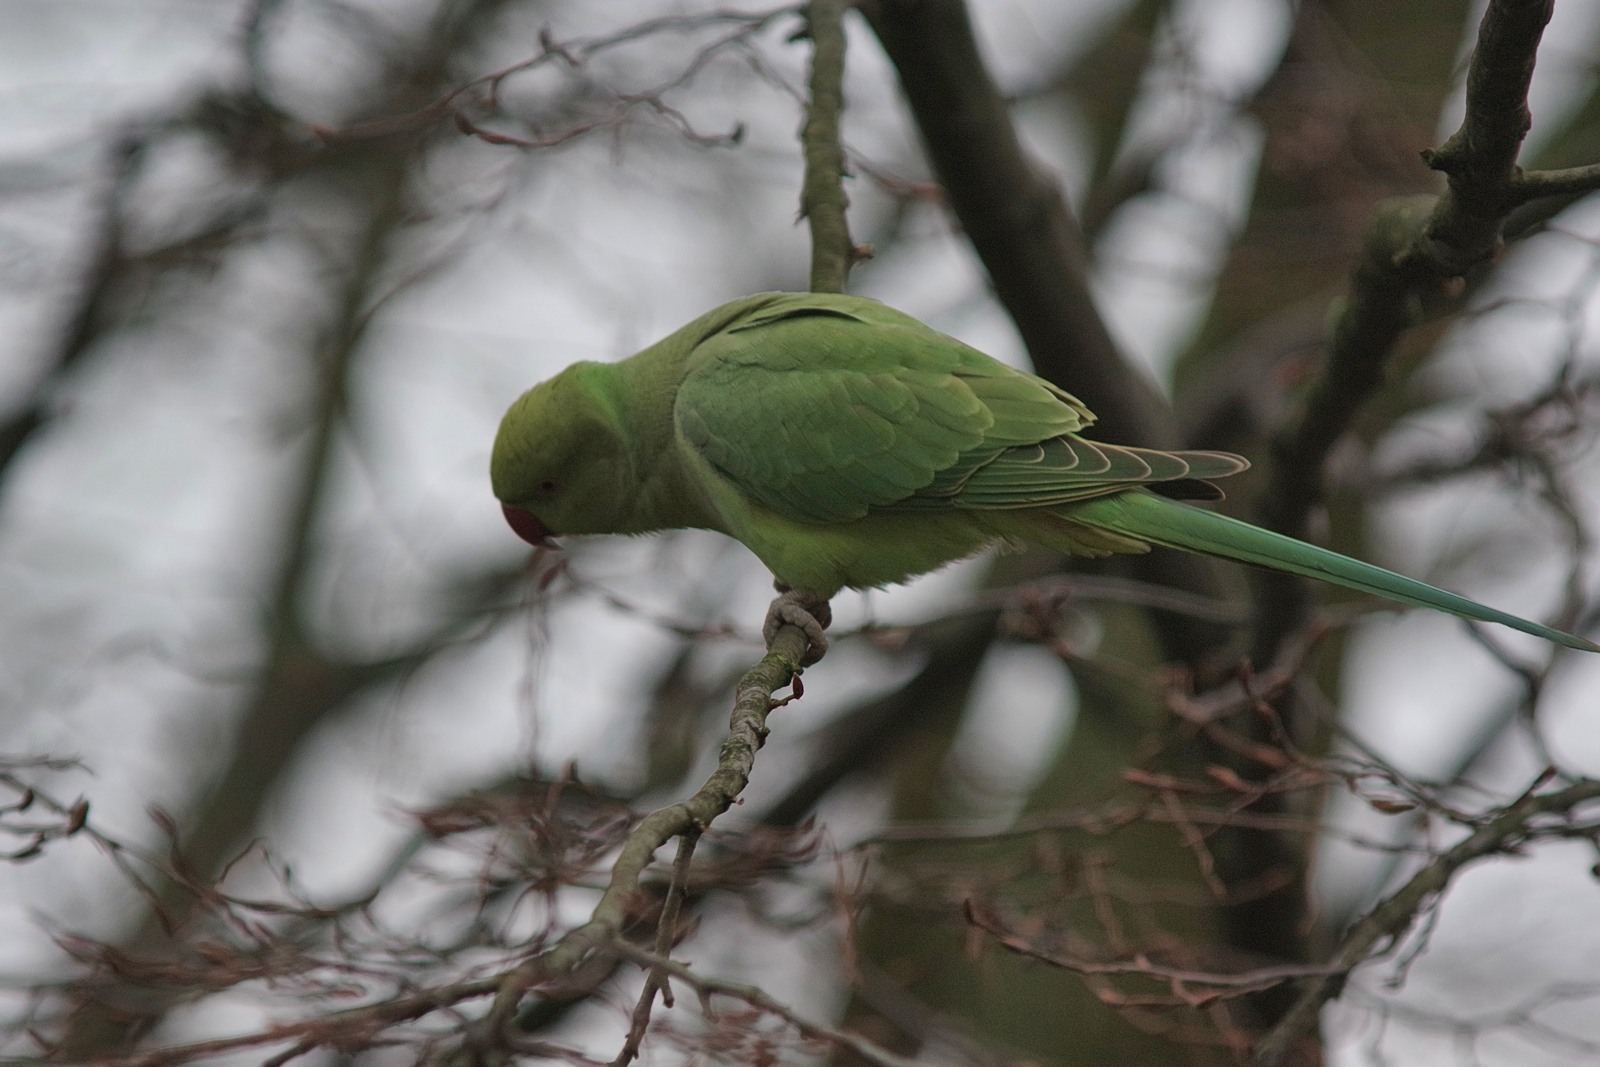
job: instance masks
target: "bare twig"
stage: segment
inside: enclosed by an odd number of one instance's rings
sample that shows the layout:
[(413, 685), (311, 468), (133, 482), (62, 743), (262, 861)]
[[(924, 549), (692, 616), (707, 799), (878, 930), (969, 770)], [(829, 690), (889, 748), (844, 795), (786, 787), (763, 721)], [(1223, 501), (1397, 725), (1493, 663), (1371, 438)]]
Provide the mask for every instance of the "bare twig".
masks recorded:
[(1134, 976), (1167, 983), (1174, 1004), (1203, 1007), (1219, 999), (1242, 996), (1287, 982), (1331, 973), (1327, 967), (1299, 966), (1269, 967), (1235, 973), (1208, 972), (1170, 966), (1155, 962), (1142, 955), (1127, 960), (1097, 961), (1065, 956), (1044, 949), (1004, 927), (996, 916), (988, 914), (969, 898), (964, 907), (965, 919), (974, 926), (992, 935), (1005, 947), (1015, 952), (1084, 976)]
[(624, 925), (635, 909), (641, 891), (640, 877), (660, 847), (679, 834), (702, 832), (734, 803), (747, 784), (755, 756), (767, 735), (766, 718), (776, 705), (771, 694), (797, 676), (800, 662), (808, 648), (808, 639), (802, 630), (787, 623), (778, 630), (770, 652), (739, 680), (728, 738), (722, 746), (717, 768), (694, 796), (656, 811), (641, 820), (627, 838), (612, 869), (610, 881), (588, 920), (562, 937), (555, 945), (503, 975), (494, 1004), (479, 1030), (478, 1044), (499, 1042), (523, 996), (535, 986), (559, 982), (588, 959), (598, 944), (604, 953), (615, 949)]
[(235, 1050), (294, 1042), (294, 1047), (309, 1051), (338, 1037), (347, 1039), (353, 1033), (375, 1034), (398, 1023), (413, 1020), (462, 1002), (492, 994), (497, 986), (497, 978), (455, 984), (366, 1006), (275, 1026), (249, 1034), (157, 1049), (129, 1056), (96, 1058), (94, 1062), (101, 1067), (164, 1067), (192, 1062)]
[(831, 1027), (807, 1018), (777, 1000), (760, 988), (708, 977), (698, 974), (685, 965), (661, 956), (641, 950), (625, 942), (613, 942), (605, 945), (596, 944), (596, 949), (615, 953), (646, 967), (656, 969), (696, 990), (709, 1007), (709, 995), (723, 995), (739, 1000), (758, 1010), (782, 1019), (793, 1027), (804, 1037), (825, 1042), (837, 1048), (848, 1050), (876, 1067), (912, 1067), (914, 1062), (897, 1055), (857, 1035)]
[[(743, 136), (740, 126), (721, 136), (698, 133), (683, 114), (666, 103), (663, 95), (690, 82), (716, 55), (742, 44), (777, 19), (798, 10), (794, 5), (756, 12), (722, 10), (687, 16), (671, 16), (646, 20), (609, 35), (558, 42), (548, 31), (541, 34), (539, 51), (527, 59), (469, 81), (417, 110), (336, 129), (313, 127), (318, 138), (329, 144), (385, 138), (419, 131), (449, 121), (462, 132), (491, 144), (534, 149), (554, 147), (592, 132), (617, 126), (640, 106), (658, 113), (692, 142), (708, 145), (736, 144)], [(698, 50), (687, 66), (667, 82), (636, 93), (610, 93), (610, 107), (598, 117), (583, 120), (551, 133), (520, 137), (487, 129), (480, 124), (481, 116), (500, 112), (502, 86), (511, 77), (554, 63), (574, 72), (605, 51), (657, 34), (686, 31), (731, 23), (735, 28)]]
[(1507, 191), (1507, 196), (1514, 206), (1544, 197), (1566, 197), (1585, 194), (1600, 189), (1600, 164), (1586, 166), (1542, 171), (1520, 171), (1514, 174)]
[(1313, 1026), (1324, 1003), (1340, 994), (1350, 971), (1371, 958), (1382, 941), (1393, 947), (1401, 940), (1422, 909), (1447, 887), (1459, 869), (1482, 858), (1509, 851), (1528, 841), (1551, 833), (1537, 826), (1541, 816), (1560, 815), (1569, 819), (1573, 808), (1600, 796), (1600, 781), (1583, 780), (1553, 793), (1526, 795), (1476, 831), (1432, 861), (1395, 892), (1381, 902), (1349, 930), (1328, 963), (1328, 975), (1310, 985), (1278, 1024), (1258, 1043), (1252, 1058), (1253, 1067), (1274, 1067), (1285, 1062), (1294, 1046)]
[[(692, 830), (681, 835), (671, 883), (658, 922), (654, 953), (661, 958), (669, 958), (674, 939), (677, 920), (689, 874), (689, 868), (699, 833)], [(649, 1024), (656, 995), (660, 992), (666, 1007), (673, 1007), (671, 988), (664, 971), (658, 967), (650, 969), (630, 1024), (630, 1029), (623, 1048), (612, 1062), (611, 1067), (625, 1067), (636, 1057)]]

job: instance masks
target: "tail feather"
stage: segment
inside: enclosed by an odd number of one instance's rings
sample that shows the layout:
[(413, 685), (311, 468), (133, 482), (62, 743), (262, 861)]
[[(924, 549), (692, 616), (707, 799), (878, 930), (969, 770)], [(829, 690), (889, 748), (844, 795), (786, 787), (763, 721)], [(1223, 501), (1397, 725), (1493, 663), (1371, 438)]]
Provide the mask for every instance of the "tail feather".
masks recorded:
[(1224, 516), (1153, 495), (1140, 489), (1051, 509), (1052, 513), (1068, 520), (1162, 546), (1206, 554), (1326, 581), (1414, 606), (1431, 608), (1468, 619), (1501, 624), (1576, 649), (1600, 653), (1600, 645), (1483, 605), (1370, 564)]

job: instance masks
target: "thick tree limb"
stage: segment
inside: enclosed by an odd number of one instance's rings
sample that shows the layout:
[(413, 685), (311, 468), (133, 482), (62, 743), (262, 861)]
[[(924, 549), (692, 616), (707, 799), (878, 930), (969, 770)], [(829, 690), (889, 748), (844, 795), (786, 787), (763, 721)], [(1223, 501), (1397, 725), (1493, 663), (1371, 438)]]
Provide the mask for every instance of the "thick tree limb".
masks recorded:
[[(1484, 16), (1469, 71), (1466, 115), (1459, 131), (1425, 160), (1449, 178), (1444, 195), (1399, 198), (1380, 205), (1350, 284), (1349, 296), (1333, 327), (1323, 371), (1307, 395), (1299, 418), (1286, 425), (1273, 441), (1270, 479), (1257, 512), (1264, 525), (1292, 536), (1305, 537), (1310, 514), (1322, 497), (1322, 470), (1328, 455), (1367, 399), (1381, 386), (1389, 355), (1403, 331), (1415, 323), (1414, 302), (1497, 253), (1506, 216), (1544, 184), (1555, 195), (1592, 179), (1583, 168), (1541, 176), (1518, 175), (1515, 160), (1530, 123), (1526, 100), (1539, 40), (1551, 13), (1553, 0), (1493, 0)], [(1270, 661), (1282, 637), (1303, 627), (1311, 603), (1303, 580), (1262, 572), (1256, 582), (1258, 633), (1256, 661)]]
[(1079, 223), (1087, 245), (1092, 245), (1119, 207), (1155, 187), (1157, 167), (1174, 143), (1167, 141), (1124, 155), (1120, 153), (1144, 76), (1155, 53), (1157, 31), (1172, 5), (1172, 0), (1139, 0), (1128, 7), (1120, 22), (1068, 71), (1062, 83), (1075, 107), (1087, 113), (1094, 136), (1093, 170)]
[[(865, 0), (858, 4), (894, 64), (947, 201), (988, 272), (998, 299), (1010, 314), (1032, 358), (1036, 372), (1081, 398), (1098, 416), (1094, 437), (1111, 442), (1159, 448), (1178, 448), (1181, 437), (1176, 420), (1156, 388), (1122, 357), (1095, 305), (1088, 284), (1088, 257), (1080, 228), (1055, 183), (1026, 155), (1010, 115), (1009, 107), (983, 64), (963, 0)], [(1158, 549), (1130, 564), (1146, 580), (1217, 597), (1214, 571), (1208, 562)], [(1155, 618), (1166, 655), (1193, 662), (1219, 643), (1216, 629), (1158, 613)]]
[[(1543, 167), (1577, 170), (1590, 161), (1600, 157), (1600, 84), (1593, 84), (1583, 103), (1543, 139), (1534, 162)], [(1563, 194), (1555, 194), (1526, 203), (1513, 211), (1506, 221), (1505, 233), (1507, 240), (1513, 240), (1532, 232), (1564, 210), (1590, 190), (1582, 189)]]
[(1448, 184), (1424, 230), (1398, 262), (1425, 261), (1437, 273), (1450, 278), (1494, 254), (1508, 207), (1507, 195), (1515, 180), (1517, 155), (1532, 122), (1527, 101), (1539, 41), (1553, 11), (1554, 0), (1493, 0), (1480, 23), (1477, 44), (1468, 73), (1466, 113), (1461, 128), (1437, 150), (1423, 155), (1430, 167), (1448, 175)]
[(896, 67), (928, 153), (951, 206), (991, 276), (997, 297), (1011, 314), (1040, 374), (1077, 394), (1099, 417), (1097, 428), (1107, 441), (1151, 447), (1178, 447), (1177, 425), (1154, 387), (1122, 359), (1094, 304), (1087, 283), (1087, 256), (1079, 229), (1059, 190), (1026, 154), (1010, 117), (1008, 105), (984, 67), (963, 0), (870, 0), (859, 5)]

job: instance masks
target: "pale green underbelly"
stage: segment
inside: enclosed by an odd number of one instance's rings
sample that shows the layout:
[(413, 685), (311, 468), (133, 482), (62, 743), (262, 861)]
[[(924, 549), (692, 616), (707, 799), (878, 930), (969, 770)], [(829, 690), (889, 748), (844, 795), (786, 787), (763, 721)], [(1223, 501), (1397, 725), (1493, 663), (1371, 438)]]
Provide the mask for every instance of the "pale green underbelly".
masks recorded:
[(784, 585), (831, 596), (841, 588), (863, 589), (897, 583), (971, 556), (1000, 539), (977, 513), (958, 510), (878, 513), (847, 522), (823, 524), (796, 523), (757, 506), (748, 509), (740, 529), (730, 531), (750, 548)]

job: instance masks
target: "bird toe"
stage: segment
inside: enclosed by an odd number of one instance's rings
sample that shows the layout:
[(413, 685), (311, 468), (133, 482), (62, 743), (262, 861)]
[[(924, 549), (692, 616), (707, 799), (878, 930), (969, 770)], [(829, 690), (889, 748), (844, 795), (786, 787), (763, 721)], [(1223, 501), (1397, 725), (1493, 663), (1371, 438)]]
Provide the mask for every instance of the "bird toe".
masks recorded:
[(827, 653), (829, 642), (823, 631), (832, 621), (829, 599), (805, 591), (789, 589), (781, 593), (771, 604), (763, 628), (763, 636), (767, 646), (771, 647), (782, 625), (793, 625), (802, 630), (808, 639), (808, 649), (799, 666), (808, 667), (820, 660)]

